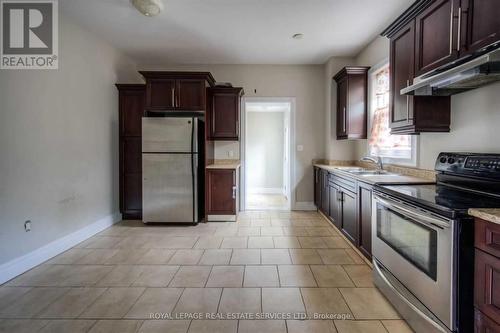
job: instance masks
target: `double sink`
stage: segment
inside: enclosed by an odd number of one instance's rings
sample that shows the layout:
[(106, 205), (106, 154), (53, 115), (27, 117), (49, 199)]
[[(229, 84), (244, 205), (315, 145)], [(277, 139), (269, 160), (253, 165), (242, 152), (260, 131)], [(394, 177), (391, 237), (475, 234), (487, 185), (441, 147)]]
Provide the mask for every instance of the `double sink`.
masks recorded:
[(366, 177), (371, 176), (380, 176), (384, 175), (391, 176), (395, 176), (399, 174), (389, 172), (384, 170), (377, 170), (369, 169), (358, 167), (339, 167), (336, 169), (358, 176)]

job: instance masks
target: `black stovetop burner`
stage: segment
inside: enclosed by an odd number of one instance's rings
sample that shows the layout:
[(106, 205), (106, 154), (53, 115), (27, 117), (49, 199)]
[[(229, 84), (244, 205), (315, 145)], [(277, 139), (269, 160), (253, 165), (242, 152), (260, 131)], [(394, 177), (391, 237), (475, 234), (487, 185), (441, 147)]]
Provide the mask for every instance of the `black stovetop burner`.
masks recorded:
[(377, 190), (430, 210), (436, 213), (453, 219), (466, 216), (469, 208), (500, 208), (500, 154), (445, 153), (441, 153), (438, 157), (435, 168), (437, 172), (437, 184), (433, 185), (383, 185), (377, 186)]

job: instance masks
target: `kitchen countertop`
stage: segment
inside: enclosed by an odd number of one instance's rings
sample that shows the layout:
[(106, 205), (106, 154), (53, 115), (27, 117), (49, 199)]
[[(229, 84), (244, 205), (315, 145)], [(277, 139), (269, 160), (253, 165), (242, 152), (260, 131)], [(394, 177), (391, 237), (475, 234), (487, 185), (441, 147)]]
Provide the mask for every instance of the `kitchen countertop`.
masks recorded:
[(400, 175), (363, 175), (363, 176), (341, 170), (349, 167), (343, 166), (336, 166), (321, 164), (312, 164), (315, 166), (337, 174), (346, 177), (353, 178), (361, 182), (362, 182), (374, 185), (377, 184), (381, 185), (384, 184), (430, 184), (435, 183), (427, 179), (412, 176)]
[(469, 215), (479, 218), (486, 221), (498, 224), (500, 224), (500, 208), (490, 208), (492, 209), (484, 208), (473, 208), (468, 211)]
[(241, 164), (240, 160), (215, 160), (213, 163), (206, 166), (206, 169), (237, 169), (239, 168)]

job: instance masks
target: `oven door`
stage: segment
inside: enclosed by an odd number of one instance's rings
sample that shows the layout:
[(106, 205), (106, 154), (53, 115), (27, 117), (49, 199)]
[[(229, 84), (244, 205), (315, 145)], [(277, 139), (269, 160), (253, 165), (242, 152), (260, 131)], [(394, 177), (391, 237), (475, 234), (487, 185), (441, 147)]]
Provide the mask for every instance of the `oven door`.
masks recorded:
[[(409, 291), (436, 317), (452, 331), (455, 325), (455, 295), (454, 291), (455, 283), (455, 273), (454, 268), (455, 224), (451, 221), (383, 194), (377, 192), (373, 198), (373, 207), (372, 226), (374, 231), (372, 237), (374, 259), (395, 277), (405, 289), (398, 294), (403, 295)], [(406, 302), (412, 302), (409, 297)]]

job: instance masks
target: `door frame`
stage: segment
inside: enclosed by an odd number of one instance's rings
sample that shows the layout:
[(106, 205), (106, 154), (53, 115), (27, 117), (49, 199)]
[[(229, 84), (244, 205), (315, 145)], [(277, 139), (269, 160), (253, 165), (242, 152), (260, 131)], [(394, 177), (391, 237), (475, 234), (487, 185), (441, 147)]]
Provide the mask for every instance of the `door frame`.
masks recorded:
[(247, 142), (246, 138), (247, 132), (247, 125), (246, 118), (247, 112), (246, 107), (246, 103), (288, 103), (290, 106), (288, 112), (285, 112), (285, 122), (288, 118), (288, 155), (289, 159), (288, 164), (288, 171), (284, 178), (287, 180), (286, 185), (286, 196), (288, 200), (287, 210), (294, 210), (296, 203), (296, 196), (295, 194), (296, 186), (295, 165), (296, 167), (295, 144), (295, 137), (296, 129), (295, 125), (296, 103), (295, 97), (243, 97), (241, 103), (241, 149), (240, 155), (241, 163), (241, 175), (240, 208), (242, 211), (246, 210), (246, 191), (247, 187), (246, 166), (246, 146)]

